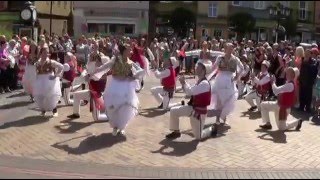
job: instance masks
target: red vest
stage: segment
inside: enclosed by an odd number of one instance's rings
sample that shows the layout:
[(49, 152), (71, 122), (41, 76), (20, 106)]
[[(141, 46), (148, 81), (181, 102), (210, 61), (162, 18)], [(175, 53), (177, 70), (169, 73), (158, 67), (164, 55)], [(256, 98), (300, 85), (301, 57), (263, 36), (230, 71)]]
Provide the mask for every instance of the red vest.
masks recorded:
[[(288, 109), (294, 106), (296, 101), (295, 90), (295, 86), (292, 92), (288, 92), (282, 93), (278, 95), (278, 104), (280, 107), (279, 116), (279, 120), (286, 120), (287, 118), (287, 109)], [(287, 83), (292, 83), (294, 86), (294, 82), (289, 82)]]
[(104, 91), (106, 84), (106, 80), (103, 79), (98, 81), (90, 80), (89, 84), (89, 88), (91, 97), (90, 106), (90, 111), (92, 111), (92, 103), (95, 103), (97, 109), (100, 110), (104, 109), (104, 102), (102, 98), (102, 92)]
[(74, 67), (71, 61), (69, 62), (68, 63), (69, 67), (70, 65), (70, 70), (66, 72), (65, 71), (63, 76), (64, 78), (65, 79), (71, 82), (71, 84), (76, 76), (77, 76), (76, 71), (76, 67)]
[[(262, 85), (258, 85), (256, 86), (257, 92), (259, 95), (264, 96), (272, 89), (272, 86), (270, 80), (269, 82)], [(258, 79), (261, 80), (267, 75), (265, 75), (259, 74)]]
[(170, 74), (168, 77), (162, 79), (161, 82), (162, 85), (165, 90), (167, 89), (171, 90), (169, 89), (174, 89), (175, 87), (176, 80), (176, 76), (175, 71), (172, 66), (169, 68)]
[[(201, 114), (206, 114), (207, 112), (207, 106), (209, 106), (211, 102), (211, 88), (210, 86), (210, 90), (206, 92), (199, 94), (195, 95), (191, 97), (192, 99), (191, 105), (192, 105), (195, 112), (200, 115)], [(201, 80), (200, 82), (202, 82)]]

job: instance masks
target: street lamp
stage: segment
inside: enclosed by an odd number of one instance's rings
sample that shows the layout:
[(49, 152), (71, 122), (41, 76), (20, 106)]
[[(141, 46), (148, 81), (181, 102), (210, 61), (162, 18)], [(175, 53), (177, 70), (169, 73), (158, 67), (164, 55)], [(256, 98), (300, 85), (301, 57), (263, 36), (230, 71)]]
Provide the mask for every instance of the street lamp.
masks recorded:
[(21, 14), (21, 19), (26, 23), (24, 24), (30, 25), (30, 23), (32, 27), (31, 34), (32, 32), (31, 37), (34, 41), (35, 40), (34, 33), (34, 26), (37, 19), (37, 13), (35, 5), (34, 7), (33, 4), (29, 1), (28, 0), (25, 4), (25, 6), (23, 10), (21, 11), (20, 16)]
[(278, 42), (278, 33), (280, 24), (280, 20), (290, 16), (291, 10), (290, 12), (290, 8), (286, 7), (285, 7), (279, 3), (275, 6), (270, 6), (269, 9), (269, 13), (271, 17), (277, 20), (276, 37), (276, 42)]

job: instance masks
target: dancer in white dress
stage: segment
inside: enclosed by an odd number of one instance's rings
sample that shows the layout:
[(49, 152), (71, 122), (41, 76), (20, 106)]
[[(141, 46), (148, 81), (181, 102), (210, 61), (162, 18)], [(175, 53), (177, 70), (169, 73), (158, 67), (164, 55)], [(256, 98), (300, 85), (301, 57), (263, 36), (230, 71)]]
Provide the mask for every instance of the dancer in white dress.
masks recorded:
[(30, 52), (27, 60), (24, 74), (22, 78), (22, 84), (25, 92), (29, 95), (30, 95), (32, 102), (33, 100), (33, 85), (36, 79), (36, 68), (35, 63), (36, 63), (38, 59), (37, 54), (38, 56), (38, 48), (37, 44), (33, 41), (31, 41), (30, 44)]
[[(107, 114), (108, 115), (110, 124), (113, 129), (113, 135), (115, 136), (119, 134), (124, 136), (125, 132), (124, 129), (125, 129), (129, 121), (132, 120), (137, 113), (139, 101), (135, 90), (136, 88), (136, 81), (134, 81), (144, 75), (145, 71), (138, 66), (129, 59), (130, 51), (130, 45), (126, 44), (120, 44), (119, 47), (120, 55), (111, 59), (111, 61), (101, 66), (97, 70), (94, 74), (96, 77), (101, 76), (108, 72), (111, 68), (112, 72), (112, 77), (110, 80), (110, 84), (107, 85), (104, 94), (104, 101)], [(89, 76), (93, 76), (90, 73)]]
[(33, 86), (33, 93), (34, 99), (36, 103), (39, 107), (42, 115), (45, 115), (46, 111), (53, 111), (53, 117), (58, 117), (57, 106), (59, 99), (60, 101), (61, 94), (60, 77), (62, 77), (63, 71), (63, 65), (53, 60), (49, 59), (49, 48), (46, 43), (40, 50), (40, 58), (36, 64), (36, 70), (37, 74), (36, 79)]
[[(214, 71), (218, 70), (217, 71), (217, 75), (212, 83), (212, 98), (211, 107), (219, 112), (217, 118), (217, 120), (213, 127), (214, 127), (213, 134), (217, 134), (218, 126), (221, 118), (223, 125), (226, 121), (226, 117), (233, 111), (235, 104), (236, 99), (237, 101), (238, 95), (238, 91), (236, 87), (236, 83), (239, 79), (242, 73), (244, 68), (241, 62), (237, 57), (232, 54), (234, 47), (232, 43), (226, 43), (225, 55), (218, 57), (213, 67)], [(239, 71), (236, 71), (238, 67)]]

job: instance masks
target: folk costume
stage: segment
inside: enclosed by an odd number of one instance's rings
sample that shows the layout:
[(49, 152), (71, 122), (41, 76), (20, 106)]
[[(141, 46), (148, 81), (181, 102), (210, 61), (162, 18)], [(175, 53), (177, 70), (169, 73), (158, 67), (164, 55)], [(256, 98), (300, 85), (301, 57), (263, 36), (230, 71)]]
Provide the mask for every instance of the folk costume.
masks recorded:
[(176, 104), (169, 104), (171, 99), (173, 98), (174, 90), (175, 92), (176, 81), (176, 77), (175, 68), (173, 65), (176, 60), (174, 59), (176, 58), (171, 57), (168, 61), (170, 62), (170, 66), (162, 71), (155, 70), (155, 77), (159, 79), (161, 79), (161, 86), (159, 86), (151, 88), (151, 92), (152, 94), (160, 105), (159, 108), (167, 109), (175, 105)]
[(266, 129), (272, 129), (272, 127), (270, 121), (269, 112), (274, 112), (275, 114), (275, 118), (276, 124), (279, 130), (285, 130), (290, 129), (296, 127), (296, 130), (299, 130), (301, 128), (302, 120), (293, 120), (289, 122), (287, 122), (288, 115), (290, 114), (291, 108), (295, 105), (296, 99), (295, 94), (295, 90), (296, 88), (293, 81), (288, 81), (283, 85), (278, 87), (274, 82), (272, 85), (272, 89), (275, 95), (277, 95), (278, 100), (276, 101), (266, 101), (261, 103), (261, 108), (262, 122), (264, 124), (259, 127)]
[[(74, 118), (79, 118), (80, 116), (80, 107), (81, 101), (85, 101), (90, 102), (90, 110), (92, 113), (94, 121), (107, 120), (108, 120), (108, 118), (105, 113), (105, 108), (103, 100), (102, 94), (106, 86), (107, 80), (107, 76), (106, 74), (103, 76), (98, 78), (94, 76), (91, 76), (88, 83), (90, 89), (77, 91), (73, 93), (73, 97), (74, 101), (73, 106), (73, 115), (70, 116)], [(89, 60), (87, 66), (87, 73), (92, 73), (96, 71), (98, 67), (108, 62), (109, 58), (103, 54), (99, 52), (92, 52), (89, 57)]]
[[(184, 105), (176, 107), (171, 108), (170, 113), (170, 130), (173, 132), (165, 137), (170, 138), (175, 138), (180, 137), (179, 124), (179, 117), (190, 117), (190, 122), (192, 129), (192, 131), (196, 139), (200, 140), (201, 139), (209, 137), (211, 135), (212, 129), (211, 127), (204, 129), (205, 122), (207, 115), (207, 108), (210, 104), (211, 100), (211, 86), (208, 80), (205, 78), (199, 80), (196, 85), (192, 86), (186, 83), (184, 86), (185, 91), (187, 95), (191, 96), (191, 99), (188, 105)], [(202, 64), (206, 67), (208, 65)]]
[(53, 111), (54, 116), (57, 116), (57, 107), (56, 109), (59, 99), (60, 101), (61, 94), (60, 77), (62, 76), (63, 70), (63, 65), (53, 60), (49, 59), (49, 57), (48, 57), (44, 60), (40, 59), (40, 60), (36, 62), (36, 80), (34, 81), (32, 94), (33, 93), (34, 100), (39, 107), (42, 112), (42, 115), (45, 115), (45, 112), (49, 111)]
[[(124, 134), (124, 130), (129, 122), (131, 121), (138, 112), (138, 108), (139, 100), (135, 90), (136, 90), (136, 81), (134, 80), (141, 78), (146, 72), (128, 58), (123, 60), (122, 54), (111, 59), (111, 61), (99, 67), (95, 73), (92, 73), (97, 77), (102, 75), (111, 70), (112, 74), (110, 81), (106, 87), (103, 95), (104, 103), (111, 127), (113, 128), (113, 135)], [(90, 77), (93, 75), (89, 73)]]
[[(252, 111), (257, 108), (259, 112), (261, 109), (261, 102), (265, 100), (269, 96), (271, 89), (270, 75), (269, 75), (268, 71), (265, 72), (260, 72), (257, 78), (256, 76), (253, 80), (255, 87), (255, 91), (250, 92), (250, 93), (245, 96), (245, 100), (248, 102), (251, 107), (248, 111)], [(268, 68), (265, 69), (268, 69), (270, 65), (271, 64), (267, 61), (265, 61), (261, 64), (264, 65)], [(254, 100), (256, 100), (256, 105), (254, 104)]]

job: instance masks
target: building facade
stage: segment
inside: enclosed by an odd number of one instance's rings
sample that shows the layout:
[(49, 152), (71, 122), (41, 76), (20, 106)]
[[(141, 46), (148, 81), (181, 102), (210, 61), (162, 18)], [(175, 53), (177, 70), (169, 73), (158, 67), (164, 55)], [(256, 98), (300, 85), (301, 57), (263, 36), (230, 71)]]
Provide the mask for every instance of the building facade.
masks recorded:
[(24, 26), (21, 22), (20, 19), (20, 13), (23, 8), (26, 1), (0, 1), (0, 34), (6, 35), (6, 37), (10, 37), (14, 34), (19, 34), (19, 29)]
[(59, 36), (60, 36), (66, 33), (73, 34), (69, 27), (72, 27), (72, 22), (73, 2), (71, 1), (35, 1), (34, 4), (35, 5), (38, 12), (39, 26), (39, 30), (38, 30), (40, 34), (48, 34), (53, 33)]
[(225, 38), (223, 39), (229, 38), (228, 22), (227, 20), (229, 12), (229, 2), (227, 1), (198, 1), (197, 14), (197, 25), (196, 38), (199, 40), (206, 40), (208, 37), (220, 39), (221, 38)]
[(82, 35), (92, 35), (96, 33), (103, 35), (120, 35), (135, 36), (144, 35), (148, 33), (149, 14), (149, 1), (110, 1), (106, 2), (100, 1), (74, 1), (74, 34), (76, 38)]
[[(275, 30), (277, 26), (277, 20), (272, 18), (269, 12), (269, 6), (276, 6), (279, 2), (281, 5), (290, 9), (290, 15), (297, 24), (296, 35), (290, 39), (297, 42), (307, 42), (311, 41), (314, 37), (313, 35), (315, 31), (314, 24), (314, 9), (315, 1), (229, 1), (229, 15), (231, 15), (240, 12), (246, 12), (252, 15), (256, 20), (256, 27), (254, 31), (246, 37), (258, 41), (275, 41), (275, 37), (276, 35)], [(282, 40), (287, 38), (286, 37), (282, 37)], [(279, 23), (281, 24), (283, 20)]]
[(318, 43), (320, 40), (320, 1), (315, 1), (315, 9), (314, 7), (315, 11), (314, 9), (315, 15), (314, 13), (315, 22), (314, 20), (315, 24), (315, 41), (316, 39)]
[[(195, 17), (197, 14), (197, 1), (150, 1), (150, 12), (153, 12), (150, 14), (149, 33), (151, 40), (153, 37), (162, 36), (169, 36), (174, 35), (173, 30), (170, 26), (170, 17), (174, 10), (178, 8), (183, 8), (192, 12)], [(194, 23), (193, 21), (194, 27), (190, 28), (189, 33), (187, 33), (191, 36), (194, 36), (196, 29), (196, 19)]]

